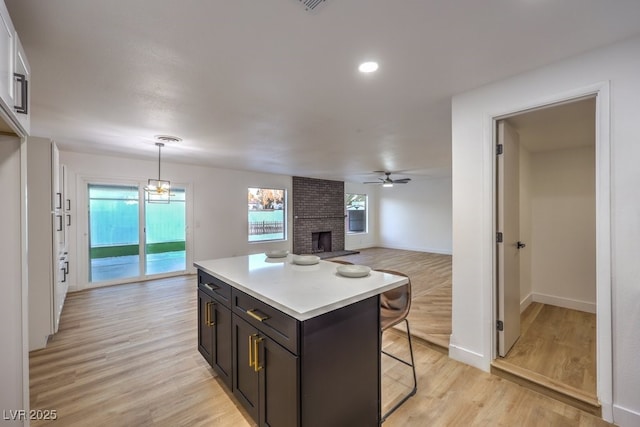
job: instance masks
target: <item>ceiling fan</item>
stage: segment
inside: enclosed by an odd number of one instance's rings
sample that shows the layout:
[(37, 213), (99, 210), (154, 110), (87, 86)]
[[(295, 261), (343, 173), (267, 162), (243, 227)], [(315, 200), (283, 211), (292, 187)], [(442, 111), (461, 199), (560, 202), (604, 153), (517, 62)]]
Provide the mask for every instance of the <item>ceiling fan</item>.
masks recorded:
[(381, 184), (385, 187), (393, 187), (394, 184), (404, 184), (408, 183), (411, 179), (410, 178), (392, 179), (390, 178), (391, 172), (385, 171), (373, 171), (376, 172), (385, 173), (385, 178), (378, 178), (379, 181), (373, 181), (363, 182), (366, 184)]

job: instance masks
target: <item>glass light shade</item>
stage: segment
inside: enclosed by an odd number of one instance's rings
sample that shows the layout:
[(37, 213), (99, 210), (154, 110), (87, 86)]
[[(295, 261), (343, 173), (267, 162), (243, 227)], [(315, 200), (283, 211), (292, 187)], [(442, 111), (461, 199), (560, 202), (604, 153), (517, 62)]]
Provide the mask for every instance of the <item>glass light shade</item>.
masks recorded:
[(169, 203), (171, 194), (171, 186), (170, 181), (157, 179), (149, 179), (148, 184), (145, 190), (147, 194), (147, 201), (150, 203)]

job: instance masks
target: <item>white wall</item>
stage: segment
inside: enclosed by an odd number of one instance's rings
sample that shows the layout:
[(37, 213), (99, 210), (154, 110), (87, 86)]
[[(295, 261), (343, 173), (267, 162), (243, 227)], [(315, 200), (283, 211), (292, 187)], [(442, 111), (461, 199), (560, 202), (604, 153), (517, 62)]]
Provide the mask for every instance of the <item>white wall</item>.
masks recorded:
[(640, 94), (640, 36), (617, 44), (570, 58), (555, 64), (456, 96), (452, 100), (453, 207), (453, 304), (450, 356), (488, 371), (493, 356), (494, 330), (494, 282), (493, 278), (494, 252), (494, 154), (492, 118), (573, 96), (597, 92), (597, 161), (598, 269), (597, 273), (598, 323), (598, 394), (603, 406), (603, 417), (623, 426), (640, 425), (640, 327), (640, 287), (637, 282), (640, 275), (640, 201), (637, 190), (640, 186), (640, 142), (640, 123), (638, 109)]
[(595, 193), (595, 147), (584, 147), (572, 149), (537, 152), (532, 154), (532, 186), (531, 201), (532, 235), (529, 247), (532, 255), (532, 284), (533, 300), (595, 313), (596, 296)]
[(345, 194), (366, 194), (368, 197), (368, 220), (366, 233), (345, 233), (345, 249), (350, 250), (355, 250), (359, 249), (379, 246), (379, 218), (378, 220), (380, 186), (376, 185), (368, 185), (359, 183), (345, 182)]
[(434, 179), (413, 179), (409, 184), (380, 189), (379, 215), (380, 233), (380, 245), (384, 247), (447, 254), (452, 254), (452, 218), (451, 177)]
[[(3, 206), (0, 210), (0, 222), (3, 226), (2, 241), (0, 248), (0, 270), (2, 274), (0, 285), (2, 296), (0, 300), (0, 340), (2, 347), (0, 354), (0, 409), (5, 410), (7, 418), (11, 416), (9, 410), (17, 411), (23, 409), (28, 410), (28, 400), (24, 399), (26, 390), (28, 393), (28, 376), (25, 383), (23, 371), (23, 363), (26, 353), (23, 340), (27, 323), (23, 321), (22, 245), (22, 235), (21, 166), (20, 141), (17, 137), (0, 136), (0, 181), (3, 185)], [(3, 421), (9, 424), (23, 424), (17, 422)]]
[[(165, 150), (162, 163), (162, 178), (168, 179), (175, 185), (189, 185), (192, 192), (192, 204), (187, 206), (187, 212), (190, 228), (187, 232), (187, 239), (192, 243), (193, 261), (262, 252), (273, 249), (291, 249), (290, 238), (284, 242), (247, 243), (247, 187), (284, 188), (289, 194), (291, 190), (291, 177), (287, 176), (208, 168), (191, 165), (170, 163), (170, 154)], [(143, 160), (61, 151), (60, 160), (76, 175), (76, 205), (81, 205), (87, 189), (81, 184), (86, 179), (111, 180), (134, 179), (139, 180), (145, 184), (147, 179), (157, 174), (157, 160)], [(87, 230), (86, 213), (77, 215), (77, 247), (86, 247)], [(76, 277), (77, 283), (76, 290), (86, 287), (86, 274), (81, 274)], [(288, 211), (288, 230), (291, 223), (291, 209)], [(76, 251), (80, 262), (81, 251)], [(191, 265), (191, 271), (196, 272)]]

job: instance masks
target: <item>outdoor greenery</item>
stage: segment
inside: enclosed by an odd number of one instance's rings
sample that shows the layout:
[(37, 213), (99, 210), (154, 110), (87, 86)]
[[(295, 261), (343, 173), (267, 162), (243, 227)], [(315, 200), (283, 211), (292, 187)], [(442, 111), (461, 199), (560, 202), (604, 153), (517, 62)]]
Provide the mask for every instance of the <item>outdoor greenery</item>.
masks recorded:
[[(139, 246), (137, 243), (132, 245), (119, 245), (96, 247), (92, 247), (90, 250), (90, 255), (91, 259), (125, 256), (135, 255), (139, 255)], [(146, 244), (146, 250), (147, 254), (152, 254), (170, 252), (181, 251), (185, 251), (185, 241), (177, 241), (173, 242), (169, 242)]]

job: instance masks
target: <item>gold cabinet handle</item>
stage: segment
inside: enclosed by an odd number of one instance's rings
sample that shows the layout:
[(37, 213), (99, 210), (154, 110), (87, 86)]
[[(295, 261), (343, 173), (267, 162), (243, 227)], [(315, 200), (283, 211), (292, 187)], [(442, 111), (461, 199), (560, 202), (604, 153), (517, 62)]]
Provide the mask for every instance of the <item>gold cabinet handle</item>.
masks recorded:
[(263, 314), (261, 314), (257, 313), (257, 309), (249, 309), (251, 310), (247, 310), (246, 313), (253, 318), (261, 322), (263, 322), (271, 317), (268, 316)]
[(254, 370), (255, 372), (259, 372), (263, 367), (260, 363), (259, 358), (259, 343), (264, 339), (260, 337), (255, 337), (257, 338), (253, 341), (254, 347), (253, 346), (254, 354)]
[(255, 334), (251, 334), (253, 335), (249, 335), (248, 347), (249, 359), (249, 367), (253, 367), (255, 371), (254, 360), (254, 344), (253, 346), (254, 338), (258, 336)]
[(205, 317), (206, 325), (209, 326), (214, 326), (215, 324), (215, 320), (211, 318), (213, 317), (211, 314), (211, 307), (216, 304), (213, 302), (207, 302), (206, 307), (206, 313)]

